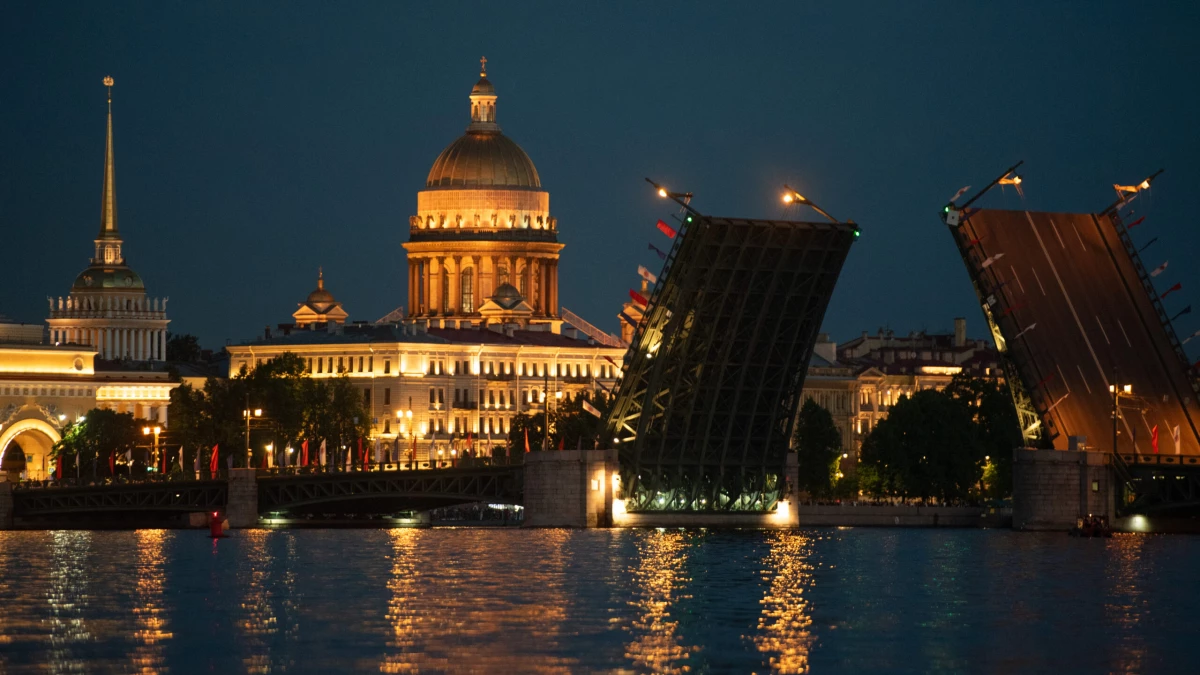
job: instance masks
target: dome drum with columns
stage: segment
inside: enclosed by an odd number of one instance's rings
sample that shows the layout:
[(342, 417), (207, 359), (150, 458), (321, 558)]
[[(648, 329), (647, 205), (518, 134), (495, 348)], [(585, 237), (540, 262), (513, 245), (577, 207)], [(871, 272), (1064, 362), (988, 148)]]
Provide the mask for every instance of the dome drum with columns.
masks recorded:
[[(408, 252), (409, 278), (408, 318), (435, 320), (451, 317), (490, 323), (513, 323), (524, 326), (544, 324), (555, 330), (560, 324), (557, 288), (559, 254), (564, 245), (557, 242), (557, 224), (549, 210), (549, 193), (541, 189), (540, 178), (532, 161), (517, 144), (503, 135), (496, 121), (496, 94), (484, 68), (470, 95), (471, 121), (465, 134), (445, 148), (434, 163), (427, 178), (426, 189), (418, 193), (417, 214), (410, 218), (410, 239), (404, 245)], [(513, 303), (510, 294), (515, 291), (521, 302)], [(502, 290), (504, 297), (493, 297)]]

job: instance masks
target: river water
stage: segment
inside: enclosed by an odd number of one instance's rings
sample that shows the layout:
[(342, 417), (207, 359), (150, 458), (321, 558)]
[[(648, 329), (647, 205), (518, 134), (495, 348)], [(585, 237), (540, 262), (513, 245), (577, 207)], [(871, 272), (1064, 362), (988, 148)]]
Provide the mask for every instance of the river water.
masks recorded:
[(792, 531), (434, 529), (245, 531), (215, 542), (199, 531), (59, 532), (0, 532), (0, 673), (266, 672), (793, 672), (838, 673), (1196, 672), (1200, 660), (1200, 537), (1131, 535), (1101, 541), (993, 530), (813, 529)]

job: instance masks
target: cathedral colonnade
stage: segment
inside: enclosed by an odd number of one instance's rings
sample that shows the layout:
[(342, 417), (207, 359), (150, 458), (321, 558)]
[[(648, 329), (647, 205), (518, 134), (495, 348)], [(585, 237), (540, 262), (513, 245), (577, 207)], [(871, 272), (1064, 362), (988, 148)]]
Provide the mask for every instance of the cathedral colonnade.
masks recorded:
[(461, 316), (475, 314), (483, 300), (492, 296), (502, 283), (511, 283), (527, 299), (538, 316), (556, 317), (558, 313), (558, 257), (556, 253), (542, 253), (507, 255), (447, 255), (410, 253), (408, 257), (408, 304), (410, 316)]

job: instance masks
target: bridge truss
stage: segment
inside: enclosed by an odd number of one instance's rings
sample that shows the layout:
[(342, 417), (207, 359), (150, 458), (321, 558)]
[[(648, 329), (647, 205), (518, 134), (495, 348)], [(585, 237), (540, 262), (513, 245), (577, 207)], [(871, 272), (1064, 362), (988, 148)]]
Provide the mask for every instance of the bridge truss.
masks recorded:
[(522, 497), (522, 466), (502, 466), (464, 469), (445, 469), (417, 471), (356, 472), (277, 477), (266, 477), (258, 479), (259, 513), (310, 510), (314, 507), (361, 502), (392, 502), (403, 508), (404, 504), (436, 505), (476, 502), (520, 504)]
[(54, 488), (23, 488), (13, 492), (15, 516), (24, 518), (62, 514), (84, 514), (100, 512), (135, 512), (158, 511), (197, 512), (225, 509), (228, 488), (224, 481), (182, 481), (121, 485)]
[(624, 375), (604, 426), (618, 446), (627, 511), (770, 512), (783, 492), (785, 461), (807, 364), (835, 283), (859, 228), (852, 223), (822, 223), (708, 217), (690, 210), (673, 246), (625, 358)]

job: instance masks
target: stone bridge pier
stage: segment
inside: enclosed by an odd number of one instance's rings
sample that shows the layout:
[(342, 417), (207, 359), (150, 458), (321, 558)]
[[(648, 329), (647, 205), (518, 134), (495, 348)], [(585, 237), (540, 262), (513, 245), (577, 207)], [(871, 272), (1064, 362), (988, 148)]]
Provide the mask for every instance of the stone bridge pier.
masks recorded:
[(1115, 482), (1109, 453), (1100, 452), (1046, 450), (1021, 448), (1014, 451), (1013, 472), (1013, 528), (1017, 530), (1068, 530), (1075, 526), (1078, 518), (1089, 515), (1105, 516), (1113, 523), (1116, 517)]
[(614, 493), (614, 477), (618, 472), (617, 450), (536, 451), (526, 454), (524, 460), (524, 527), (570, 527), (583, 528), (612, 526), (612, 509)]

